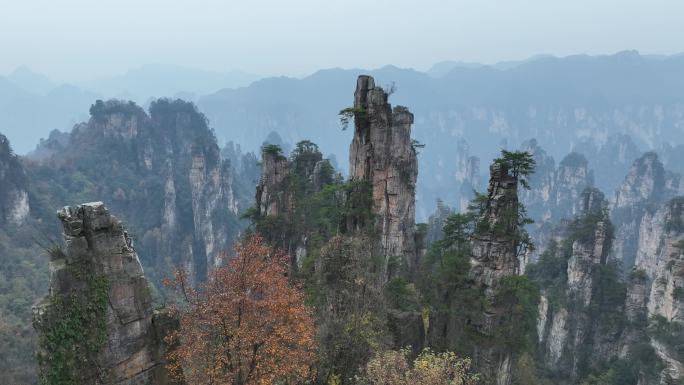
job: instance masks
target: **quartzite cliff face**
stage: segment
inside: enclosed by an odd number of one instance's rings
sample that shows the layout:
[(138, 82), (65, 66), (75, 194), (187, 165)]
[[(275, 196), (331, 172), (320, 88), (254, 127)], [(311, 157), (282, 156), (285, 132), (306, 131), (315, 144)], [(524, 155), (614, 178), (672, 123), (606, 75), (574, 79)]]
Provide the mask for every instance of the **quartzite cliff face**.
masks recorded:
[(137, 254), (123, 224), (110, 214), (100, 201), (73, 207), (65, 207), (58, 214), (64, 230), (65, 246), (52, 252), (50, 262), (51, 274), (49, 295), (35, 308), (34, 325), (39, 335), (40, 345), (39, 358), (42, 380), (46, 383), (103, 384), (131, 385), (144, 384), (170, 384), (165, 371), (163, 358), (166, 350), (163, 339), (170, 322), (162, 316), (155, 315), (149, 288)]
[(17, 224), (21, 223), (26, 219), (29, 214), (29, 198), (27, 188), (27, 178), (24, 170), (18, 158), (12, 151), (9, 142), (6, 137), (0, 134), (0, 226), (6, 223)]
[[(486, 207), (482, 211), (471, 240), (472, 253), (470, 260), (471, 267), (469, 274), (475, 287), (483, 291), (485, 300), (481, 324), (477, 326), (478, 331), (486, 336), (493, 336), (495, 328), (504, 320), (510, 316), (506, 310), (495, 305), (497, 292), (503, 279), (520, 274), (520, 269), (517, 250), (517, 243), (514, 239), (518, 231), (517, 215), (519, 207), (517, 191), (518, 187), (518, 179), (510, 175), (504, 164), (495, 161), (490, 168), (490, 178), (487, 193)], [(479, 347), (473, 357), (478, 371), (482, 372), (485, 383), (501, 385), (511, 384), (513, 357), (511, 352), (495, 348)]]
[(233, 189), (233, 171), (229, 162), (221, 159), (219, 148), (204, 116), (198, 112), (192, 103), (160, 99), (151, 103), (149, 115), (135, 104), (117, 101), (97, 102), (91, 108), (90, 121), (75, 126), (66, 143), (53, 143), (48, 150), (42, 152), (37, 173), (54, 177), (41, 193), (54, 202), (79, 200), (84, 201), (107, 199), (112, 210), (118, 212), (129, 225), (149, 275), (157, 282), (174, 266), (182, 266), (193, 272), (198, 279), (204, 279), (207, 270), (217, 263), (219, 254), (230, 250), (232, 242), (240, 231), (237, 202)]
[[(578, 379), (601, 360), (617, 356), (620, 336), (624, 326), (610, 318), (611, 314), (618, 315), (623, 313), (623, 299), (619, 289), (606, 289), (607, 282), (618, 276), (610, 274), (618, 272), (614, 264), (609, 266), (608, 256), (612, 239), (611, 226), (606, 209), (607, 204), (602, 193), (596, 189), (587, 188), (578, 199), (578, 214), (574, 220), (565, 223), (561, 239), (552, 247), (547, 250), (540, 263), (544, 264), (554, 260), (560, 262), (558, 276), (546, 277), (541, 282), (556, 282), (550, 285), (543, 285), (539, 309), (538, 326), (539, 347), (546, 365), (556, 371), (559, 379), (565, 378)], [(618, 298), (606, 299), (607, 291)]]
[(679, 344), (684, 334), (684, 197), (678, 197), (664, 204), (652, 213), (647, 213), (643, 216), (639, 229), (638, 246), (633, 275), (641, 277), (640, 281), (630, 283), (629, 288), (635, 303), (640, 305), (634, 309), (641, 314), (645, 314), (648, 321), (650, 343), (658, 356), (664, 364), (660, 377), (662, 381), (684, 378), (684, 355)]
[(533, 155), (536, 163), (535, 171), (529, 182), (531, 188), (519, 192), (531, 219), (532, 217), (535, 221), (531, 234), (537, 249), (527, 257), (529, 257), (521, 267), (524, 272), (525, 263), (537, 261), (539, 255), (544, 251), (550, 240), (557, 236), (559, 222), (565, 219), (572, 218), (580, 212), (580, 195), (587, 187), (593, 187), (594, 182), (593, 173), (585, 157), (578, 153), (571, 153), (566, 156), (556, 165), (554, 159), (550, 156), (537, 144), (536, 140), (531, 140), (524, 145), (523, 149)]
[(333, 169), (328, 160), (324, 158), (316, 145), (307, 141), (302, 141), (297, 144), (289, 159), (282, 154), (280, 148), (272, 145), (262, 148), (261, 178), (256, 188), (255, 203), (256, 217), (270, 224), (260, 229), (271, 243), (288, 253), (292, 258), (293, 266), (300, 267), (306, 255), (310, 237), (318, 229), (312, 229), (307, 226), (307, 216), (313, 214), (306, 208), (312, 206), (311, 200), (326, 185), (333, 182)]
[(374, 79), (368, 76), (360, 76), (357, 82), (353, 109), (355, 117), (354, 137), (350, 146), (350, 179), (358, 181), (367, 181), (372, 187), (372, 212), (376, 215), (375, 230), (380, 238), (378, 253), (386, 258), (397, 256), (402, 257), (410, 270), (416, 267), (415, 225), (415, 189), (417, 174), (417, 163), (416, 152), (411, 139), (411, 126), (413, 122), (413, 115), (404, 107), (398, 106), (393, 108), (388, 102), (388, 93), (376, 85)]

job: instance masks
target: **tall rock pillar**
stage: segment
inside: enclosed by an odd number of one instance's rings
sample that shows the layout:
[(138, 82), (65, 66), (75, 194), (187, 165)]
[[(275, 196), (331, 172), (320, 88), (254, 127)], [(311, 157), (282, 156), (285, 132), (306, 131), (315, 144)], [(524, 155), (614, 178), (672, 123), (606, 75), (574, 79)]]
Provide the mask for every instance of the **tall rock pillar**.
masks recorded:
[[(485, 298), (485, 307), (483, 311), (481, 324), (476, 326), (483, 335), (493, 336), (496, 327), (508, 316), (507, 310), (496, 306), (496, 294), (502, 280), (507, 277), (519, 274), (520, 269), (515, 235), (518, 231), (517, 224), (518, 196), (517, 197), (518, 179), (510, 175), (503, 164), (494, 161), (490, 168), (490, 178), (487, 193), (487, 198), (471, 240), (472, 253), (470, 261), (471, 265), (470, 276), (475, 286), (483, 290)], [(481, 372), (486, 384), (507, 385), (511, 383), (513, 361), (512, 352), (496, 348), (482, 347), (475, 352), (474, 358), (477, 370)]]
[(359, 76), (354, 97), (355, 132), (350, 148), (350, 176), (353, 181), (368, 181), (372, 190), (372, 213), (375, 217), (374, 230), (379, 237), (378, 252), (388, 260), (392, 257), (402, 257), (410, 270), (414, 268), (416, 263), (415, 228), (415, 187), (417, 175), (417, 161), (416, 152), (411, 140), (411, 126), (413, 122), (413, 116), (406, 107), (398, 106), (393, 108), (388, 102), (388, 93), (380, 87), (376, 86), (373, 78), (369, 76)]
[(65, 207), (57, 213), (64, 229), (65, 247), (51, 250), (50, 270), (51, 274), (49, 293), (34, 310), (34, 324), (40, 339), (39, 363), (43, 382), (50, 383), (135, 385), (140, 384), (160, 385), (174, 383), (167, 379), (163, 358), (166, 348), (163, 340), (164, 332), (172, 323), (163, 314), (155, 315), (150, 292), (139, 259), (121, 222), (111, 215), (100, 201), (72, 207)]

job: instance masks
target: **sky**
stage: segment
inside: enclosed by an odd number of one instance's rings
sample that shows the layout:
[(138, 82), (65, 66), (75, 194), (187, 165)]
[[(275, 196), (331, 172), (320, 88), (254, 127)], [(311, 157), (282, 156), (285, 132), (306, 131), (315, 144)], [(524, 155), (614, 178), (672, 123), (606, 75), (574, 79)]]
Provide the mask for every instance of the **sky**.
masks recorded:
[(22, 64), (61, 81), (81, 81), (123, 73), (128, 69), (154, 63), (185, 66), (214, 71), (240, 70), (264, 76), (277, 75), (303, 76), (322, 68), (376, 68), (387, 64), (425, 70), (438, 61), (451, 60), (487, 63), (523, 59), (535, 55), (607, 54), (633, 48), (644, 54), (671, 54), (683, 52), (684, 22), (684, 0), (303, 0), (123, 0), (109, 1), (87, 0), (0, 0), (0, 74), (6, 74)]

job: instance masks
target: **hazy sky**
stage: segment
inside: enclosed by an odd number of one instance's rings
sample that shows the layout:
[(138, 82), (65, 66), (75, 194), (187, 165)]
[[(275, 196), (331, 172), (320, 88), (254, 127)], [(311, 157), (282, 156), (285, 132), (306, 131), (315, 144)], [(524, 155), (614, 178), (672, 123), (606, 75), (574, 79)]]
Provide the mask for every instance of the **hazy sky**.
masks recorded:
[(237, 69), (263, 75), (304, 75), (322, 67), (369, 68), (390, 64), (424, 70), (441, 60), (475, 61), (489, 63), (547, 53), (563, 56), (578, 53), (603, 54), (634, 48), (645, 54), (684, 52), (684, 0), (385, 0), (104, 0), (0, 0), (0, 74), (6, 74), (22, 63), (59, 80), (75, 81), (123, 72), (129, 68), (151, 63), (173, 64), (222, 71)]

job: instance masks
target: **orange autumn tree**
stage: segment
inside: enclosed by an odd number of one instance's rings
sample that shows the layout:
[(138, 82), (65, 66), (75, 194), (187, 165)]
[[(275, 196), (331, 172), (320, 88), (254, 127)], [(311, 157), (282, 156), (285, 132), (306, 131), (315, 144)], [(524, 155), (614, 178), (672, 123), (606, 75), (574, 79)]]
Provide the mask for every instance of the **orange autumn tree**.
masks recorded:
[(288, 258), (265, 245), (260, 237), (252, 236), (235, 247), (236, 255), (226, 266), (215, 268), (209, 275), (207, 282), (194, 289), (189, 284), (186, 273), (182, 270), (177, 272), (174, 279), (166, 283), (178, 291), (183, 303), (174, 307), (180, 317), (180, 329), (167, 337), (167, 342), (179, 346), (168, 354), (170, 373), (177, 379), (184, 378), (188, 384), (240, 385), (263, 384), (293, 384), (303, 382), (311, 378), (316, 346), (314, 340), (315, 327), (310, 310), (305, 306), (303, 290), (287, 280)]

